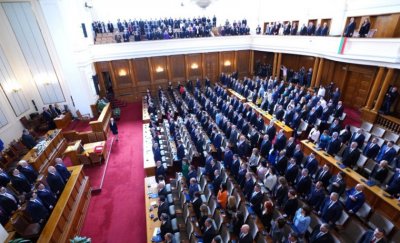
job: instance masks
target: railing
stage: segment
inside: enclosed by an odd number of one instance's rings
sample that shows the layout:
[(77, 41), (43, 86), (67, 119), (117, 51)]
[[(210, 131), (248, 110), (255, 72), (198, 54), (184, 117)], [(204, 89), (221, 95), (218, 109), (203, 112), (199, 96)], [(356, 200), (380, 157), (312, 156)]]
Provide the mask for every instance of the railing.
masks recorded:
[(400, 119), (390, 116), (382, 115), (378, 115), (378, 117), (376, 123), (383, 127), (392, 131), (396, 133), (400, 133)]

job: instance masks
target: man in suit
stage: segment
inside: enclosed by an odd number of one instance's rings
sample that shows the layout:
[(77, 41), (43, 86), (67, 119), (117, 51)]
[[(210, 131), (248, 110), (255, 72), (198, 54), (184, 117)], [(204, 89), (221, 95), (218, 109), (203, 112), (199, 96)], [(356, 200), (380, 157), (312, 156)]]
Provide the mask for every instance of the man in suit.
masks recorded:
[(307, 35), (308, 35), (310, 36), (315, 34), (316, 27), (315, 26), (313, 22), (309, 22), (309, 24), (307, 28)]
[(329, 180), (331, 179), (332, 175), (330, 172), (330, 168), (328, 164), (325, 164), (323, 167), (318, 170), (315, 176), (315, 182), (321, 181), (322, 182), (324, 187), (327, 187), (329, 184)]
[(298, 175), (298, 167), (294, 158), (291, 158), (289, 162), (289, 164), (287, 168), (285, 173), (285, 177), (287, 181), (290, 185), (294, 184), (295, 181)]
[(240, 156), (239, 158), (238, 154), (234, 154), (233, 157), (233, 161), (232, 165), (231, 170), (232, 175), (236, 178), (238, 174), (240, 167), (241, 162), (240, 161)]
[(63, 179), (65, 183), (67, 182), (71, 174), (71, 173), (64, 164), (62, 159), (60, 158), (56, 158), (55, 161), (55, 167), (57, 171)]
[(51, 113), (48, 108), (49, 107), (43, 107), (43, 111), (42, 115), (43, 117), (46, 121), (48, 125), (48, 129), (50, 130), (56, 128), (55, 122), (54, 122), (53, 118), (55, 118)]
[(232, 128), (231, 133), (229, 137), (229, 143), (233, 145), (236, 145), (238, 140), (238, 133), (236, 129), (236, 125), (232, 125)]
[(261, 187), (259, 184), (255, 184), (253, 193), (252, 194), (249, 201), (250, 201), (250, 205), (256, 215), (261, 216), (261, 209), (263, 198), (263, 194), (261, 191)]
[(24, 129), (23, 132), (21, 139), (22, 143), (29, 149), (31, 149), (36, 146), (37, 143), (33, 136), (31, 135), (27, 129)]
[(342, 163), (346, 166), (351, 168), (354, 167), (360, 156), (360, 152), (357, 147), (358, 146), (357, 142), (353, 142), (348, 146), (347, 146), (343, 153), (342, 159)]
[(380, 150), (380, 147), (378, 143), (378, 139), (375, 137), (374, 137), (371, 142), (368, 142), (363, 151), (363, 154), (367, 157), (371, 159), (374, 159), (378, 154)]
[(392, 177), (386, 186), (386, 191), (393, 196), (396, 197), (400, 194), (400, 168), (398, 168), (397, 167), (396, 172)]
[(157, 216), (160, 220), (162, 214), (167, 214), (168, 216), (169, 212), (169, 205), (164, 195), (159, 195), (158, 205), (158, 209)]
[(45, 206), (43, 202), (38, 198), (36, 192), (32, 193), (31, 199), (28, 201), (26, 210), (28, 214), (29, 214), (31, 218), (33, 223), (37, 223), (44, 224), (47, 219), (49, 215), (49, 211), (48, 210)]
[(290, 158), (293, 157), (296, 146), (295, 140), (294, 137), (290, 137), (287, 142), (286, 146), (285, 150), (286, 148), (286, 156)]
[(266, 133), (269, 137), (269, 140), (272, 142), (274, 140), (276, 133), (276, 129), (274, 125), (274, 121), (272, 120), (266, 128)]
[(285, 153), (285, 150), (281, 150), (279, 153), (279, 157), (278, 155), (275, 166), (276, 169), (280, 175), (284, 175), (287, 168), (288, 160)]
[(214, 171), (214, 179), (213, 179), (211, 184), (212, 186), (213, 191), (215, 196), (217, 196), (219, 190), (223, 179), (222, 180), (222, 176), (220, 174), (220, 170), (218, 169)]
[(372, 178), (380, 182), (381, 183), (383, 183), (386, 178), (389, 171), (388, 164), (388, 162), (384, 160), (383, 160), (376, 166), (375, 166), (371, 174), (371, 178)]
[(200, 218), (201, 214), (200, 208), (203, 203), (201, 199), (201, 193), (198, 191), (194, 193), (194, 197), (192, 201), (192, 204), (193, 210), (197, 218)]
[(269, 137), (266, 133), (263, 137), (263, 139), (261, 143), (260, 150), (260, 155), (263, 157), (267, 157), (271, 149), (272, 145), (271, 140), (270, 142)]
[(365, 137), (363, 133), (365, 131), (361, 128), (356, 131), (358, 132), (353, 133), (351, 139), (350, 138), (350, 143), (355, 142), (357, 142), (357, 145), (359, 149), (361, 149), (364, 143), (365, 139)]
[(252, 147), (258, 147), (259, 145), (260, 136), (256, 129), (252, 128), (250, 132), (250, 138), (249, 136), (250, 143)]
[(308, 170), (304, 168), (301, 172), (301, 175), (297, 177), (295, 184), (297, 193), (301, 196), (305, 196), (309, 194), (311, 189), (312, 181), (311, 176), (310, 178)]
[(29, 193), (31, 190), (31, 185), (28, 180), (18, 169), (14, 169), (13, 171), (13, 175), (11, 178), (11, 182), (14, 188), (20, 193)]
[(333, 243), (335, 242), (332, 236), (329, 232), (329, 224), (323, 223), (323, 224), (315, 226), (311, 234), (309, 242), (312, 243)]
[(229, 146), (227, 146), (225, 147), (224, 160), (223, 158), (224, 167), (229, 170), (230, 170), (233, 162), (233, 153)]
[(30, 184), (34, 184), (38, 176), (38, 174), (35, 169), (24, 160), (20, 160), (22, 161), (19, 161), (18, 166), (19, 171), (27, 178)]
[(352, 37), (353, 35), (354, 29), (355, 31), (356, 24), (353, 17), (350, 20), (350, 22), (346, 27), (343, 35), (346, 37)]
[(17, 197), (6, 189), (5, 187), (1, 187), (0, 190), (0, 205), (3, 209), (7, 216), (11, 216), (13, 213), (13, 212), (17, 210), (19, 206), (19, 201)]
[(2, 187), (6, 187), (10, 181), (11, 180), (9, 175), (1, 168), (0, 169), (0, 186)]
[(161, 162), (162, 161), (157, 161), (156, 164), (155, 173), (155, 177), (157, 184), (159, 181), (159, 177), (161, 176), (165, 178), (166, 178), (166, 172), (164, 167)]
[(321, 32), (321, 36), (327, 36), (329, 31), (329, 26), (328, 28), (326, 21), (323, 25)]
[(335, 132), (339, 133), (341, 129), (340, 122), (341, 121), (338, 118), (334, 119), (334, 120), (329, 129), (329, 133), (332, 134)]
[(211, 243), (216, 233), (216, 232), (213, 225), (213, 220), (211, 218), (207, 218), (205, 222), (205, 228), (202, 237), (204, 243)]
[(306, 196), (307, 203), (317, 211), (319, 211), (320, 207), (323, 202), (325, 198), (325, 196), (323, 184), (321, 181), (318, 181), (315, 185), (310, 194)]
[(312, 126), (313, 125), (314, 125), (318, 117), (317, 116), (316, 110), (315, 107), (313, 107), (308, 115), (307, 120), (308, 124)]
[(274, 148), (278, 151), (280, 151), (284, 149), (286, 145), (286, 136), (284, 134), (283, 130), (281, 129), (278, 133), (274, 146)]
[(253, 178), (251, 172), (247, 172), (245, 176), (245, 180), (243, 188), (243, 194), (244, 194), (246, 198), (249, 202), (252, 195), (254, 188), (254, 183)]
[(185, 148), (181, 140), (178, 140), (177, 155), (178, 160), (181, 161), (182, 161), (185, 156)]
[(390, 109), (392, 105), (395, 101), (398, 95), (397, 88), (396, 86), (391, 86), (393, 87), (390, 87), (387, 93), (386, 93), (384, 101), (382, 105), (381, 110), (383, 110), (384, 114), (388, 115), (389, 113), (390, 115)]
[(330, 181), (330, 183), (328, 187), (328, 192), (330, 193), (335, 192), (339, 194), (340, 195), (343, 193), (346, 187), (346, 184), (344, 178), (344, 172), (340, 171), (337, 175), (332, 177)]
[(380, 228), (376, 228), (374, 231), (370, 230), (368, 230), (363, 234), (361, 238), (357, 243), (384, 243), (388, 242), (385, 239), (385, 233), (384, 229)]
[(49, 185), (51, 190), (58, 196), (61, 195), (62, 192), (65, 186), (65, 184), (61, 176), (60, 175), (53, 166), (49, 166), (48, 168), (47, 181), (48, 185)]
[(167, 233), (173, 233), (171, 221), (169, 215), (168, 215), (165, 213), (163, 213), (159, 218), (161, 222), (160, 229), (160, 235), (162, 240), (164, 240)]
[(45, 187), (43, 183), (38, 184), (37, 193), (38, 198), (42, 201), (45, 207), (49, 210), (53, 209), (57, 201), (57, 198), (55, 194), (49, 189)]
[(339, 137), (338, 136), (338, 132), (334, 132), (331, 139), (328, 143), (327, 147), (326, 148), (327, 153), (333, 156), (337, 153), (338, 153), (341, 147), (341, 141)]
[(397, 153), (393, 146), (394, 144), (394, 142), (393, 141), (389, 141), (386, 145), (383, 145), (377, 157), (377, 162), (379, 162), (383, 160), (386, 160), (390, 164), (396, 155)]
[(340, 118), (342, 115), (344, 111), (344, 108), (342, 104), (342, 101), (338, 101), (338, 103), (334, 111), (334, 117), (336, 118)]
[(320, 210), (318, 213), (321, 217), (324, 222), (329, 224), (333, 224), (334, 225), (337, 220), (341, 217), (342, 212), (342, 208), (341, 204), (338, 200), (339, 196), (337, 193), (333, 192), (334, 193), (331, 193), (329, 197), (327, 197), (322, 205)]
[(312, 153), (308, 156), (307, 157), (304, 166), (304, 168), (308, 169), (309, 172), (312, 176), (315, 173), (318, 168), (318, 162), (316, 158), (314, 153)]
[(364, 187), (360, 184), (358, 184), (353, 188), (351, 189), (346, 192), (347, 196), (346, 202), (345, 203), (345, 207), (348, 212), (352, 214), (357, 212), (365, 202), (365, 196), (363, 192)]
[(153, 143), (152, 149), (154, 157), (154, 159), (155, 161), (162, 160), (161, 151), (159, 147), (158, 143)]
[(250, 226), (247, 224), (243, 224), (240, 230), (239, 240), (238, 243), (251, 243), (253, 242), (253, 238), (251, 234), (250, 233)]
[(304, 155), (301, 149), (301, 145), (299, 144), (297, 144), (294, 151), (293, 156), (293, 157), (296, 161), (296, 163), (299, 167), (300, 166), (303, 160), (304, 156)]
[(239, 142), (238, 140), (237, 146), (237, 150), (239, 157), (244, 158), (242, 157), (246, 157), (249, 153), (249, 148), (250, 148), (246, 141), (245, 137), (244, 135), (240, 135)]

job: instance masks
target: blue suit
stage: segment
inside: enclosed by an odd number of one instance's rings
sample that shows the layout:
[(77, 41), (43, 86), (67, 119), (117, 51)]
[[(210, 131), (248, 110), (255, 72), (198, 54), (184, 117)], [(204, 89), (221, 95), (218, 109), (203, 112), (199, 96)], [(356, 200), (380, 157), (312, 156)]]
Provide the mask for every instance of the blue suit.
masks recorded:
[(67, 182), (71, 174), (71, 172), (69, 172), (67, 168), (62, 164), (56, 164), (55, 167), (57, 171), (63, 179), (65, 183)]
[(328, 142), (326, 149), (327, 153), (331, 155), (334, 155), (339, 152), (339, 151), (341, 147), (341, 140), (338, 138), (334, 139), (333, 139)]
[(306, 163), (304, 167), (308, 169), (310, 175), (314, 174), (316, 171), (318, 167), (318, 160), (317, 162), (316, 158), (311, 158), (309, 155), (306, 161)]
[(37, 191), (37, 195), (40, 199), (45, 207), (48, 209), (52, 206), (54, 207), (57, 201), (57, 198), (55, 194), (47, 188), (45, 188), (45, 189)]
[(396, 151), (393, 147), (389, 149), (386, 144), (381, 149), (379, 153), (377, 158), (377, 162), (384, 160), (388, 161), (389, 165), (390, 164), (396, 155)]
[(233, 159), (233, 152), (230, 150), (229, 150), (225, 152), (224, 155), (224, 167), (228, 169), (230, 169), (232, 165)]
[(308, 196), (307, 201), (310, 206), (314, 207), (317, 211), (320, 209), (321, 205), (324, 201), (325, 195), (324, 190), (323, 188), (319, 189), (313, 188), (311, 192)]
[(341, 217), (342, 211), (342, 207), (339, 201), (335, 201), (337, 202), (331, 204), (330, 202), (331, 202), (329, 197), (327, 197), (321, 207), (321, 217), (324, 222), (329, 223), (331, 222), (334, 223)]
[(279, 134), (275, 142), (274, 147), (276, 150), (280, 151), (284, 149), (286, 145), (286, 138), (284, 134), (281, 134), (280, 136)]
[(374, 144), (370, 142), (368, 142), (368, 143), (365, 148), (364, 147), (363, 153), (366, 157), (374, 159), (378, 154), (380, 150), (380, 146), (378, 144)]
[(254, 183), (252, 179), (248, 180), (246, 180), (244, 186), (243, 190), (243, 194), (245, 195), (247, 200), (250, 201), (253, 191), (254, 187)]
[[(346, 203), (345, 201), (345, 206), (347, 210), (352, 210), (354, 214), (355, 213), (359, 210), (364, 203), (365, 201), (365, 196), (363, 192), (358, 192), (353, 188), (346, 192), (347, 196)], [(352, 196), (356, 199), (355, 200), (354, 202), (351, 198), (350, 200), (350, 196)]]
[(394, 195), (398, 195), (396, 194), (400, 193), (400, 172), (396, 172), (392, 177), (388, 183), (388, 188), (386, 190), (389, 194)]
[(27, 211), (31, 217), (33, 222), (38, 223), (42, 220), (46, 220), (49, 215), (49, 211), (48, 210), (40, 199), (35, 199), (34, 201), (30, 200), (27, 205)]

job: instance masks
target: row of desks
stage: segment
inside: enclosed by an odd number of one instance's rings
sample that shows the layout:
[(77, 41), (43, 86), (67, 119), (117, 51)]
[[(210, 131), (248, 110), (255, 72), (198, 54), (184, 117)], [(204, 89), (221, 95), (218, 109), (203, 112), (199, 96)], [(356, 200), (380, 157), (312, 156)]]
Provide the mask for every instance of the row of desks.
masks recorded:
[(149, 195), (153, 193), (157, 193), (157, 184), (154, 176), (150, 177), (145, 177), (144, 182), (145, 200), (146, 222), (147, 240), (146, 242), (150, 243), (152, 242), (152, 238), (155, 228), (162, 226), (160, 220), (158, 220), (154, 221), (151, 217), (151, 215), (153, 215), (155, 219), (157, 216), (158, 208), (153, 208), (152, 212), (150, 209), (151, 205), (157, 204), (158, 206), (158, 198), (151, 198)]
[(150, 121), (150, 114), (148, 112), (148, 106), (147, 102), (146, 97), (145, 95), (142, 99), (142, 117), (143, 123), (149, 123)]
[(301, 144), (303, 151), (307, 155), (311, 153), (311, 152), (315, 154), (320, 166), (327, 164), (331, 165), (332, 173), (335, 174), (341, 171), (345, 173), (346, 177), (345, 176), (346, 186), (353, 187), (357, 184), (361, 184), (365, 186), (364, 193), (366, 197), (366, 201), (370, 204), (372, 208), (381, 212), (389, 219), (398, 227), (400, 227), (400, 204), (398, 200), (390, 197), (390, 195), (378, 186), (369, 186), (365, 183), (367, 179), (362, 176), (350, 168), (346, 168), (342, 169), (340, 166), (341, 163), (331, 156), (322, 150), (317, 150), (315, 144), (307, 140), (302, 140)]
[[(252, 102), (247, 102), (246, 98), (231, 89), (227, 89), (228, 93), (236, 98), (243, 103), (253, 108), (257, 114), (262, 116), (266, 124), (269, 124), (274, 118), (272, 115), (258, 107)], [(282, 129), (283, 130), (286, 137), (288, 138), (292, 137), (293, 133), (293, 129), (286, 125), (282, 122), (278, 120), (275, 119), (274, 125), (275, 127), (278, 131)]]
[(149, 124), (143, 124), (143, 167), (147, 176), (150, 176), (155, 175), (155, 169), (156, 165), (155, 164), (154, 157), (152, 149), (152, 138)]

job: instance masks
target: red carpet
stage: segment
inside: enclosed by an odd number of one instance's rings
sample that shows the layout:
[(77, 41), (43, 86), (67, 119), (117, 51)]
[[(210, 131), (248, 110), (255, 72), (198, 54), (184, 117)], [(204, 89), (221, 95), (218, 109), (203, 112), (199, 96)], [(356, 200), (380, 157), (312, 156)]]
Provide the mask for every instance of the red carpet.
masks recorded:
[(345, 107), (344, 112), (347, 114), (346, 117), (344, 121), (344, 125), (351, 125), (356, 127), (360, 127), (362, 123), (361, 117), (361, 113), (358, 109), (346, 108)]
[(119, 142), (114, 142), (102, 190), (100, 194), (92, 195), (91, 200), (82, 231), (80, 235), (92, 238), (92, 242), (116, 242), (120, 243), (125, 242), (135, 242), (142, 243), (146, 242), (146, 229), (145, 216), (144, 193), (144, 179), (145, 175), (143, 167), (142, 122), (141, 114), (142, 110), (141, 103), (129, 104), (121, 109), (121, 119), (118, 123), (119, 133)]
[(91, 131), (91, 128), (89, 124), (89, 121), (85, 121), (73, 120), (68, 126), (63, 129), (64, 133), (66, 131), (76, 130), (74, 131), (80, 132)]

